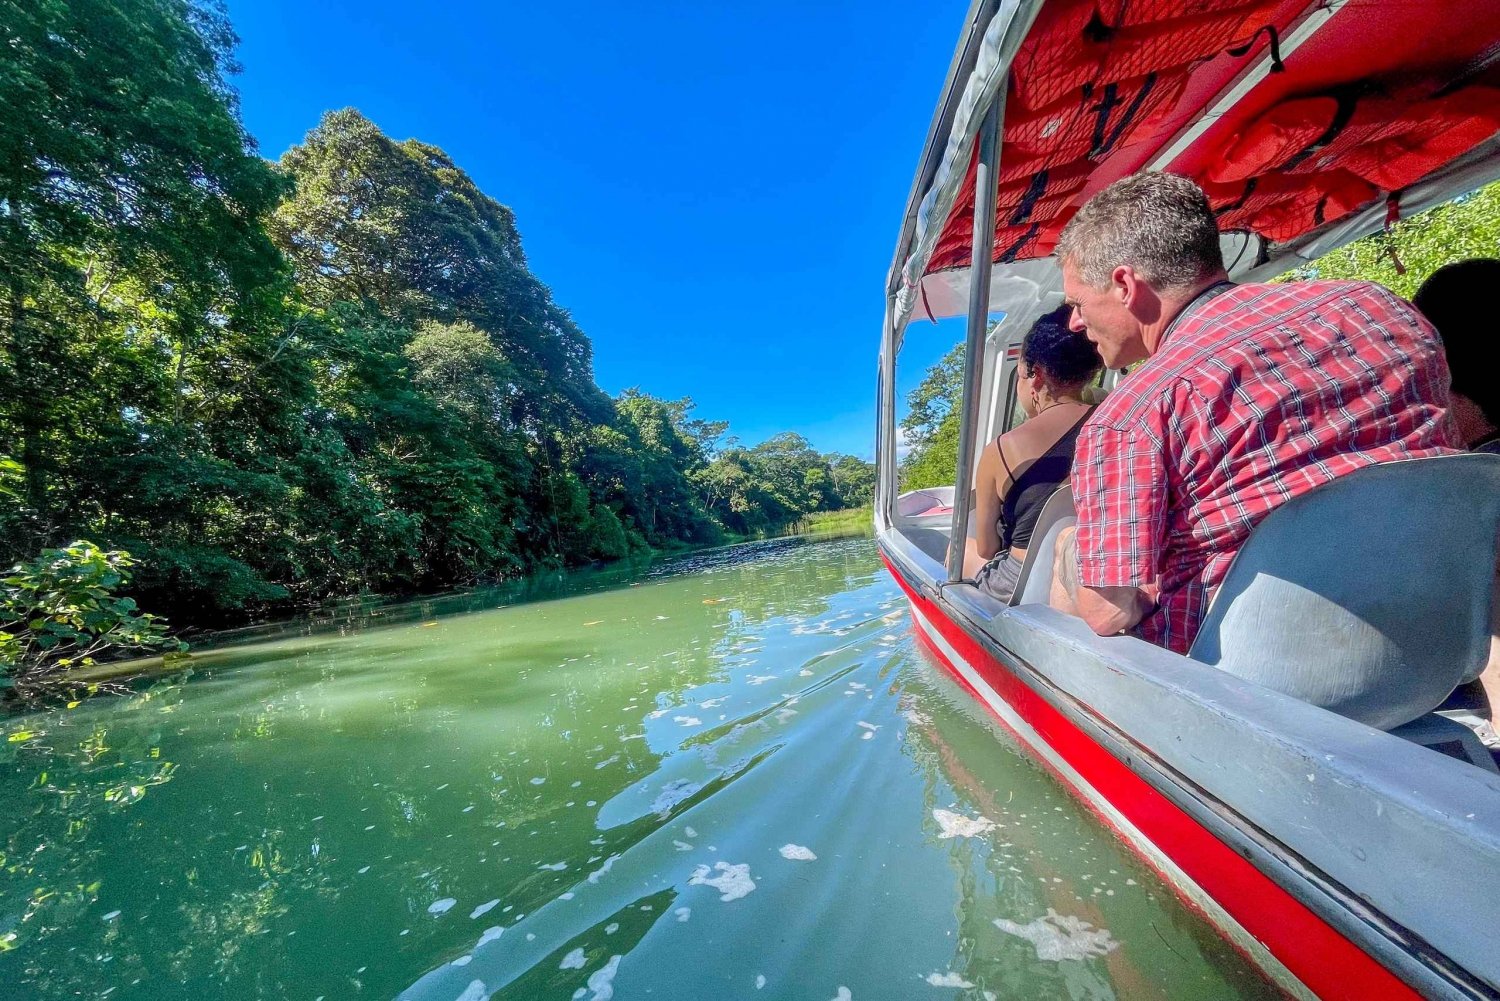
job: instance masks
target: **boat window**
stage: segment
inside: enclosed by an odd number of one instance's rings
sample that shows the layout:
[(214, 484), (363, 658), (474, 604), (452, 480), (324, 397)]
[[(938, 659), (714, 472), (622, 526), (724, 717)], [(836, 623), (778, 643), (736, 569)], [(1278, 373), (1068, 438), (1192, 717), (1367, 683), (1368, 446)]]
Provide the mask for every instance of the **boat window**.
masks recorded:
[(1005, 416), (1000, 433), (1007, 432), (1020, 425), (1026, 419), (1026, 415), (1020, 404), (1018, 391), (1019, 363), (1008, 365), (1009, 370), (1007, 378), (1003, 412)]

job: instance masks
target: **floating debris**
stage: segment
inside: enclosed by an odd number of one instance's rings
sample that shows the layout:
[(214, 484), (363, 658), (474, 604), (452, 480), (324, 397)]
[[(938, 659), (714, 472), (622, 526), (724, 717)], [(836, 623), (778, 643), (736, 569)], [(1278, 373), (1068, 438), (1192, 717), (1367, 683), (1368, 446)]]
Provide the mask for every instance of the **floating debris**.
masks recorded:
[(621, 857), (618, 853), (610, 856), (599, 869), (589, 874), (586, 880), (591, 884), (596, 884), (603, 876), (609, 872), (615, 862)]
[[(749, 864), (732, 864), (720, 861), (715, 863), (712, 869), (706, 865), (697, 865), (689, 881), (689, 885), (707, 885), (720, 891), (720, 900), (726, 902), (742, 898), (757, 888), (750, 875)], [(712, 871), (720, 871), (720, 876), (709, 876)]]
[(1078, 960), (1105, 955), (1117, 948), (1118, 944), (1107, 930), (1099, 929), (1075, 916), (1061, 915), (1049, 907), (1047, 915), (1022, 925), (1003, 918), (994, 919), (993, 924), (1002, 931), (1030, 941), (1036, 949), (1038, 959), (1046, 961)]
[(941, 827), (939, 838), (946, 839), (956, 837), (972, 837), (987, 833), (995, 829), (997, 825), (992, 821), (982, 816), (970, 818), (942, 809), (934, 809), (931, 814)]
[(617, 972), (622, 956), (614, 955), (605, 966), (590, 976), (587, 981), (587, 988), (593, 992), (592, 997), (588, 1001), (610, 1001), (614, 995), (612, 982)]

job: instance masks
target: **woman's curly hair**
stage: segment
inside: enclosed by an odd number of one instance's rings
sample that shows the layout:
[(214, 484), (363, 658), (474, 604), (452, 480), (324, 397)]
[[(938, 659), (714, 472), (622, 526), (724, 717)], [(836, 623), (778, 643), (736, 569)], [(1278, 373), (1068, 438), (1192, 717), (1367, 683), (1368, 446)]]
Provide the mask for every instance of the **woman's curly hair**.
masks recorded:
[(1054, 381), (1065, 386), (1081, 385), (1091, 380), (1104, 365), (1095, 345), (1084, 335), (1070, 330), (1068, 325), (1071, 308), (1065, 305), (1039, 317), (1023, 340), (1021, 347), (1021, 359), (1030, 370), (1041, 369)]

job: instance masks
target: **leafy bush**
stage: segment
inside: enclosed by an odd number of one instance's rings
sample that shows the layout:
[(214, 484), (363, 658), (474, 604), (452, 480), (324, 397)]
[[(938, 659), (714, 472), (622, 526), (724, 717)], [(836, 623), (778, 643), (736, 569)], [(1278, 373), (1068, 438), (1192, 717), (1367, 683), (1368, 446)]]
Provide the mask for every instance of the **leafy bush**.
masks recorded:
[(79, 540), (62, 549), (46, 549), (36, 559), (15, 565), (0, 583), (0, 672), (7, 676), (1, 684), (11, 685), (17, 680), (37, 680), (76, 665), (90, 665), (103, 653), (147, 650), (184, 651), (187, 645), (167, 635), (164, 620), (138, 611), (135, 600), (112, 593), (129, 582), (129, 568), (135, 563), (125, 551), (106, 551), (88, 541)]

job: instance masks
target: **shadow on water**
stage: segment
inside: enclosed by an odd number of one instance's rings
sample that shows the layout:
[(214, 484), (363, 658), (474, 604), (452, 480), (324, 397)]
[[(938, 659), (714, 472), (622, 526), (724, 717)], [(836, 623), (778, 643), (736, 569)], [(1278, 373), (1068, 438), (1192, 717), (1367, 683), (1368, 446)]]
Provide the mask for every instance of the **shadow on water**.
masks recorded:
[(0, 996), (23, 998), (403, 997), (417, 999), (804, 997), (824, 1001), (847, 989), (853, 998), (1264, 997), (1274, 993), (1027, 758), (913, 644), (904, 601), (866, 539), (813, 545), (785, 541), (724, 554), (698, 553), (615, 584), (539, 601), (359, 629), (342, 638), (292, 636), (212, 651), (192, 681), (162, 681), (145, 693), (5, 721), (0, 792), (13, 807), (0, 822)]

